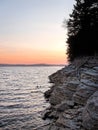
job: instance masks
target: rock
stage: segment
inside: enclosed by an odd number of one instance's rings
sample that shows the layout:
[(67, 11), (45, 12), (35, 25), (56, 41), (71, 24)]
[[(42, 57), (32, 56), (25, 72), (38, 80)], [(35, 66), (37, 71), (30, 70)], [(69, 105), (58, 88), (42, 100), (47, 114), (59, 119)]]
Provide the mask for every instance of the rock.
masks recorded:
[(75, 104), (73, 100), (67, 100), (66, 103), (70, 108), (74, 107), (74, 103)]
[(53, 110), (48, 116), (49, 119), (58, 119), (59, 115), (59, 113), (57, 111)]
[(83, 120), (83, 126), (88, 130), (98, 130), (98, 91), (94, 93), (89, 99), (86, 106), (85, 107), (84, 111), (83, 112), (83, 118), (82, 116)]
[(98, 73), (98, 67), (93, 67), (93, 69), (95, 69)]
[(60, 70), (59, 70), (55, 73), (53, 73), (53, 74), (49, 76), (50, 83), (61, 84), (63, 83), (63, 77), (67, 77), (65, 76), (64, 75), (64, 68)]
[(53, 89), (51, 89), (47, 90), (44, 94), (45, 98), (47, 98), (47, 99), (51, 96), (52, 90)]
[(77, 111), (77, 114), (82, 113), (84, 109), (84, 107), (80, 107)]
[[(61, 130), (63, 129), (55, 125), (51, 125), (49, 128), (49, 130)], [(46, 130), (48, 130), (47, 128)]]
[(62, 112), (69, 108), (69, 106), (65, 103), (67, 102), (63, 102), (63, 103), (56, 105), (56, 109), (58, 112)]
[(84, 72), (86, 75), (91, 75), (89, 76), (94, 77), (98, 78), (98, 74), (96, 70), (92, 69), (90, 69)]
[[(92, 82), (96, 84), (98, 84), (98, 76), (97, 71), (93, 73), (92, 71), (94, 70), (90, 71), (92, 70), (86, 71), (88, 70), (84, 71), (81, 75), (81, 80), (85, 85), (89, 80), (91, 84)], [(93, 74), (90, 74), (91, 73)]]
[(72, 98), (73, 92), (70, 91), (63, 86), (56, 86), (56, 87), (53, 92), (52, 92), (49, 100), (52, 105), (56, 105), (59, 104), (66, 99), (70, 100)]
[(56, 122), (56, 125), (60, 127), (64, 127), (65, 129), (66, 130), (66, 128), (69, 128), (69, 130), (76, 130), (77, 127), (75, 122), (72, 120), (64, 118), (62, 116), (60, 117), (59, 118)]
[(98, 89), (98, 84), (95, 83), (89, 80), (85, 79), (81, 79), (81, 84), (82, 82), (85, 86), (86, 85), (90, 87), (93, 87)]
[(51, 103), (51, 108), (46, 112), (45, 117), (48, 118), (46, 117), (52, 118), (52, 122), (50, 123), (50, 127), (48, 127), (44, 130), (98, 130), (98, 55), (97, 57), (91, 56), (93, 57), (84, 57), (80, 59), (75, 59), (71, 64), (60, 70), (50, 76), (49, 75), (50, 82), (54, 83), (53, 84), (52, 88), (48, 91), (45, 94), (45, 98), (46, 96), (49, 100), (50, 105)]
[(67, 100), (66, 102), (66, 100), (62, 102), (59, 104), (55, 106), (57, 107), (55, 107), (58, 112), (62, 112), (66, 110), (67, 109), (74, 107), (74, 102), (72, 101)]
[(88, 86), (82, 83), (79, 84), (81, 85), (79, 85), (77, 90), (75, 94), (74, 93), (73, 98), (74, 102), (82, 105), (86, 104), (87, 100), (96, 90), (96, 88), (94, 87)]
[(47, 110), (43, 113), (42, 118), (44, 121), (47, 117), (48, 119), (51, 112), (50, 110)]
[(72, 81), (68, 82), (67, 86), (65, 87), (71, 91), (75, 92), (77, 88), (77, 87), (79, 84), (79, 80), (74, 80), (76, 81)]

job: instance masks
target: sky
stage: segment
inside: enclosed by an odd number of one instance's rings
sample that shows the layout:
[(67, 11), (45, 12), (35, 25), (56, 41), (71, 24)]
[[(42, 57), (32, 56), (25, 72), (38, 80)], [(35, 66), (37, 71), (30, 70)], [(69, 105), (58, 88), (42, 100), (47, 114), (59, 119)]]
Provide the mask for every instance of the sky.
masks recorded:
[(66, 41), (67, 36), (66, 33), (66, 29), (62, 27), (64, 19), (68, 19), (69, 15), (72, 11), (74, 0), (0, 0), (0, 63), (15, 64), (37, 64), (41, 63), (56, 64), (66, 64), (67, 60), (66, 51), (67, 46)]

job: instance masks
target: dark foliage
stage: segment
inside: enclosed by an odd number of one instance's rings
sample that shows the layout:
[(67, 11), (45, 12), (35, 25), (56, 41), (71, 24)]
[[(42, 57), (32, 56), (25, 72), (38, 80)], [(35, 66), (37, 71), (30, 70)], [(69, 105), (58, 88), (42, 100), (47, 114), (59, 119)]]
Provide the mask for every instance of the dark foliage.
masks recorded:
[(72, 14), (70, 14), (70, 18), (67, 23), (68, 35), (67, 43), (68, 45), (67, 53), (68, 55), (69, 61), (73, 61), (76, 57), (87, 56), (94, 55), (98, 53), (98, 0), (74, 0), (76, 1), (76, 5), (75, 3), (74, 8)]

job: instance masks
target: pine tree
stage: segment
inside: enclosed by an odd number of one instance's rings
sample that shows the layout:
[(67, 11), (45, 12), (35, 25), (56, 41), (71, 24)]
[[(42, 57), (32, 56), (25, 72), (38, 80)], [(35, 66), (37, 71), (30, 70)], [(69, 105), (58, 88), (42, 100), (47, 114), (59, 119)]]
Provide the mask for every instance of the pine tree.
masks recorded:
[(68, 34), (68, 38), (67, 41), (68, 47), (67, 52), (69, 60), (70, 61), (74, 60), (77, 57), (83, 56), (94, 55), (96, 53), (98, 53), (98, 0), (74, 0), (76, 1), (76, 5), (75, 3), (74, 8), (72, 14), (70, 14), (70, 17), (67, 23)]

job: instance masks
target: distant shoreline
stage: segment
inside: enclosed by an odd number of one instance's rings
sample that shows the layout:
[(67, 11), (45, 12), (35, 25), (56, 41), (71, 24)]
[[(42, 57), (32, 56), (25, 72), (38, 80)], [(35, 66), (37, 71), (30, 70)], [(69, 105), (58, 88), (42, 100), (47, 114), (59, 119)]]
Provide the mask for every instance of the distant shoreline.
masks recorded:
[(49, 67), (54, 66), (66, 66), (63, 64), (0, 64), (0, 67), (44, 67), (47, 66), (45, 67), (51, 66)]

